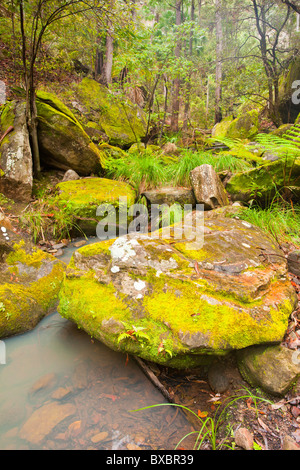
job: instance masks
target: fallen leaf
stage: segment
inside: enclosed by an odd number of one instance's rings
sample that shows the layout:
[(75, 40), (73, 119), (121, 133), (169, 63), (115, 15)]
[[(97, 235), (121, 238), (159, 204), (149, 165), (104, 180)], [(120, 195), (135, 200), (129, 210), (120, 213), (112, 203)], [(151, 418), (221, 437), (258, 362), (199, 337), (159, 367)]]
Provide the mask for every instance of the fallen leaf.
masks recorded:
[(199, 418), (206, 418), (208, 416), (208, 412), (201, 412), (201, 410), (198, 410), (198, 414), (197, 412)]
[(271, 432), (268, 426), (259, 418), (258, 417), (258, 421), (260, 425), (265, 431), (270, 432)]

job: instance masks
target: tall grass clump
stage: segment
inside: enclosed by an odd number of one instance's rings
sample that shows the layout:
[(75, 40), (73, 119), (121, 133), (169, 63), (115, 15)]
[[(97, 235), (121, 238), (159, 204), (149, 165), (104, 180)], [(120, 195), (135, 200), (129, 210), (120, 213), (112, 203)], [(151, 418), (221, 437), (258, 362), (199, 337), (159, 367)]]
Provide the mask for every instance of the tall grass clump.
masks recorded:
[(131, 152), (126, 155), (126, 158), (112, 159), (106, 164), (107, 168), (106, 173), (108, 177), (118, 180), (127, 182), (133, 186), (139, 192), (157, 187), (166, 182), (166, 178), (167, 174), (165, 170), (165, 166), (162, 157), (158, 154), (146, 150), (142, 152)]
[(292, 203), (273, 201), (268, 208), (262, 208), (257, 204), (247, 208), (243, 209), (239, 215), (240, 218), (256, 226), (266, 233), (270, 235), (280, 244), (288, 242), (298, 245), (300, 244), (300, 206), (294, 206)]
[(195, 169), (195, 168), (204, 164), (210, 164), (218, 172), (226, 170), (233, 172), (245, 171), (251, 167), (249, 163), (235, 156), (225, 153), (214, 154), (208, 151), (196, 152), (189, 150), (184, 150), (180, 156), (176, 161), (169, 165), (167, 170), (168, 176), (168, 180), (177, 186), (190, 186), (190, 172)]

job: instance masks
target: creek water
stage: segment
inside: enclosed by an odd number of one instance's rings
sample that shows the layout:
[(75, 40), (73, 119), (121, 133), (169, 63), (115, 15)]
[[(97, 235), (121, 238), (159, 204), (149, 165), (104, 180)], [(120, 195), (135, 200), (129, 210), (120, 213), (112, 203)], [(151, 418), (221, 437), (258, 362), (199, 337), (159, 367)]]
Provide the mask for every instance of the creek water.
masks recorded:
[[(85, 332), (78, 330), (76, 326), (55, 312), (45, 317), (33, 331), (4, 340), (7, 363), (0, 365), (0, 450), (42, 449), (47, 450), (71, 449), (94, 450), (151, 449), (161, 449), (172, 450), (184, 435), (191, 432), (191, 426), (178, 408), (167, 406), (158, 407), (142, 411), (131, 411), (143, 407), (167, 403), (163, 396), (147, 378), (134, 360), (125, 355), (111, 350), (99, 342), (92, 340)], [(61, 259), (67, 263), (75, 249), (68, 247)]]

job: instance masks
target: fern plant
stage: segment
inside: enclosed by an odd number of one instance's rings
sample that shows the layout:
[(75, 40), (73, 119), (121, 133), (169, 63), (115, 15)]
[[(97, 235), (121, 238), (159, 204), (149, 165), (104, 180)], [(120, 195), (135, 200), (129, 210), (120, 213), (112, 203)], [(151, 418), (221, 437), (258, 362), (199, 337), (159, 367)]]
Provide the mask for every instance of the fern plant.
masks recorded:
[(141, 327), (135, 327), (134, 325), (130, 328), (132, 329), (127, 329), (126, 332), (119, 334), (117, 342), (118, 344), (124, 341), (135, 341), (139, 342), (142, 348), (144, 347), (144, 342), (150, 342), (150, 337), (145, 333), (144, 332), (145, 328)]
[(277, 155), (280, 157), (290, 157), (294, 158), (300, 156), (300, 150), (298, 146), (293, 142), (283, 137), (276, 136), (271, 134), (260, 134), (256, 136), (256, 141), (262, 146), (265, 151), (268, 151)]

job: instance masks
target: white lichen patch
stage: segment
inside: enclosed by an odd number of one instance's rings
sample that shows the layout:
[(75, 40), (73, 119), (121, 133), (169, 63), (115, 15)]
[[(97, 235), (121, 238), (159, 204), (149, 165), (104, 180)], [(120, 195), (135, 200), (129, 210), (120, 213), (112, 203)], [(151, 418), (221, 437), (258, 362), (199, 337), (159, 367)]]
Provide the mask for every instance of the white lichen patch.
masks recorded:
[(249, 249), (251, 248), (251, 246), (247, 244), (243, 243), (242, 242), (242, 246)]
[(126, 262), (129, 258), (137, 256), (136, 255), (134, 248), (140, 245), (136, 239), (129, 239), (125, 237), (120, 237), (120, 238), (116, 240), (110, 248), (111, 254), (113, 260), (119, 260), (123, 262)]
[(140, 280), (139, 280), (134, 283), (134, 286), (137, 291), (141, 291), (145, 289), (146, 287), (146, 283), (144, 281)]
[(119, 272), (120, 272), (120, 268), (118, 266), (114, 266), (111, 268), (111, 272), (115, 274)]
[(245, 227), (250, 228), (252, 228), (252, 225), (250, 223), (243, 221), (242, 223)]

